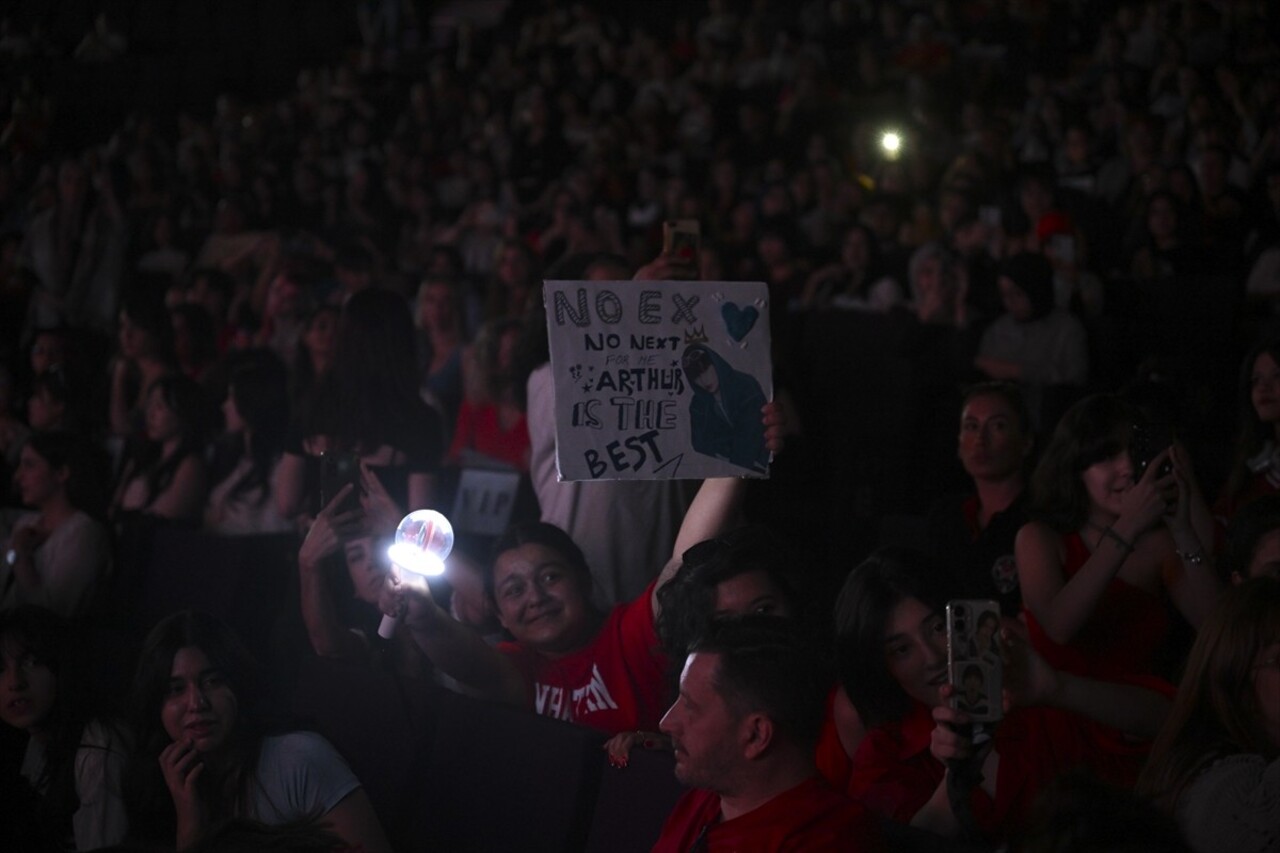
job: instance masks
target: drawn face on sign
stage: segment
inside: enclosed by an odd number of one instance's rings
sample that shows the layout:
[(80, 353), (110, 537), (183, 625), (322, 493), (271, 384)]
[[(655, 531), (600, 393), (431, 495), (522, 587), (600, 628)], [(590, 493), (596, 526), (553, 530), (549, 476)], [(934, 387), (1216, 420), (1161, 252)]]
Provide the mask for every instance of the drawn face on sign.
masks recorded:
[(695, 379), (696, 384), (712, 395), (718, 392), (719, 385), (719, 377), (715, 370), (714, 366), (708, 363), (706, 367)]

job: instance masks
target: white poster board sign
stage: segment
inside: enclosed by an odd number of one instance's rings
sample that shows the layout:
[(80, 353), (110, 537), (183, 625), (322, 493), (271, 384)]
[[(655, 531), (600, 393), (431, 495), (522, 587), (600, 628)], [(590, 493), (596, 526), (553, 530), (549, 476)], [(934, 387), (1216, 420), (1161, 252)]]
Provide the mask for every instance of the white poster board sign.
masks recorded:
[(557, 464), (562, 480), (639, 479), (695, 479), (724, 476), (768, 477), (770, 455), (765, 445), (761, 408), (773, 396), (767, 285), (757, 282), (547, 281), (544, 290), (556, 400)]

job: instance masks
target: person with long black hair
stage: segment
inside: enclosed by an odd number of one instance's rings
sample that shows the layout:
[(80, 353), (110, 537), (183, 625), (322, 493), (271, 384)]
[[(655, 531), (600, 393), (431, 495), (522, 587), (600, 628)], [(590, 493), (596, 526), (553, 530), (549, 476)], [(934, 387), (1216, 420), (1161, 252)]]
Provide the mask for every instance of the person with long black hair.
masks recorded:
[(280, 515), (274, 496), (273, 483), (283, 452), (288, 422), (287, 374), (284, 366), (272, 352), (263, 350), (255, 353), (233, 370), (223, 408), (226, 432), (236, 446), (235, 459), (219, 482), (211, 491), (205, 510), (205, 528), (226, 535), (240, 535), (286, 532), (292, 529), (291, 521)]
[(274, 826), (310, 820), (326, 824), (352, 848), (374, 853), (390, 850), (385, 833), (359, 781), (328, 742), (315, 733), (274, 729), (268, 721), (265, 684), (255, 662), (228, 626), (208, 615), (183, 610), (164, 619), (149, 634), (139, 659), (131, 700), (131, 723), (137, 744), (125, 783), (131, 837), (148, 842), (173, 843), (182, 851), (206, 839), (217, 826), (231, 818), (249, 818)]
[(0, 848), (11, 850), (93, 850), (120, 842), (127, 831), (122, 782), (129, 740), (120, 724), (94, 706), (100, 691), (91, 690), (80, 634), (56, 614), (40, 607), (23, 607), (0, 615), (0, 721), (27, 739), (20, 769), (13, 776), (5, 766), (0, 791)]

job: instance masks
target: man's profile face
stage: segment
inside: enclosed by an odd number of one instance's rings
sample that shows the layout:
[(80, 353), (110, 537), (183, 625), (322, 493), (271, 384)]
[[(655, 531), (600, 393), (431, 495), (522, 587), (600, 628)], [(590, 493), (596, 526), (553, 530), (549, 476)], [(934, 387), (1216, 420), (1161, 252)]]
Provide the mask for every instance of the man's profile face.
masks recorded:
[(717, 689), (714, 680), (719, 664), (719, 656), (713, 653), (695, 652), (689, 656), (681, 676), (679, 695), (660, 723), (660, 729), (672, 738), (676, 760), (675, 775), (680, 782), (691, 787), (703, 788), (723, 793), (731, 783), (741, 758), (738, 742), (739, 719), (729, 707)]

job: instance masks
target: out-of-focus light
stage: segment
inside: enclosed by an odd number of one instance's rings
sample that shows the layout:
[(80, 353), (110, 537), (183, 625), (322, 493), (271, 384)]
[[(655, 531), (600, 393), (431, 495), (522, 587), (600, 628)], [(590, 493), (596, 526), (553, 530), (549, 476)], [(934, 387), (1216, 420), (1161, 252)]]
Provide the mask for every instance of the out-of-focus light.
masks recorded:
[(882, 150), (891, 158), (895, 158), (900, 153), (902, 145), (902, 138), (900, 134), (893, 130), (886, 130), (881, 136), (880, 143)]

